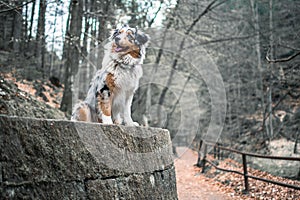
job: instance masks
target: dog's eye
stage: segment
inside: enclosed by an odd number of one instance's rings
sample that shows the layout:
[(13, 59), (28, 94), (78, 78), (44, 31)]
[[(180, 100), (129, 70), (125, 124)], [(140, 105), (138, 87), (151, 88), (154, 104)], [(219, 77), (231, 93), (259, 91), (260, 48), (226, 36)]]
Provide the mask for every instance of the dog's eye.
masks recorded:
[(133, 34), (133, 31), (129, 29), (128, 31), (127, 29), (127, 34), (133, 35), (131, 34)]
[(129, 29), (129, 31), (128, 29), (126, 33), (127, 33), (128, 40), (129, 39), (130, 40), (134, 40), (133, 33), (133, 31)]

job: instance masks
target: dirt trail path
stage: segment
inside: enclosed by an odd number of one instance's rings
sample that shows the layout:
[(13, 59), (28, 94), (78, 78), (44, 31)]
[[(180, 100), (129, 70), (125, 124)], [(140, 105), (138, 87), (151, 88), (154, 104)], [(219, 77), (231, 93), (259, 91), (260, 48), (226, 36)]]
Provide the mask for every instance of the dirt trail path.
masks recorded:
[(197, 154), (191, 150), (186, 148), (177, 148), (177, 150), (179, 157), (175, 159), (175, 168), (176, 172), (177, 186), (178, 196), (179, 200), (225, 200), (230, 198), (227, 195), (220, 191), (219, 191), (217, 187), (213, 185), (209, 179), (204, 177), (205, 176), (200, 175), (193, 165), (197, 162)]

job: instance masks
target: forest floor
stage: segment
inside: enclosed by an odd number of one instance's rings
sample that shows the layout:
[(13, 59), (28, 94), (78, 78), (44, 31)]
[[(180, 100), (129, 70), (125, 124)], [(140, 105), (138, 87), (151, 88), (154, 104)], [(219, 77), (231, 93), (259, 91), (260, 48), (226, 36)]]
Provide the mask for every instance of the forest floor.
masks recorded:
[[(218, 171), (211, 167), (207, 167), (204, 173), (200, 173), (202, 169), (195, 166), (197, 159), (197, 152), (191, 150), (191, 149), (181, 147), (176, 149), (179, 157), (175, 159), (175, 165), (177, 184), (177, 188), (179, 200), (207, 200), (230, 199), (240, 200), (257, 199), (289, 199), (291, 200), (300, 199), (300, 190), (296, 190), (267, 183), (260, 181), (249, 179), (249, 186), (250, 190), (248, 194), (244, 193), (243, 177), (237, 174)], [(298, 181), (287, 179), (280, 177), (273, 176), (265, 172), (248, 168), (249, 174), (260, 177), (295, 185), (300, 186), (300, 182)], [(242, 167), (240, 163), (230, 159), (226, 159), (218, 162), (219, 167), (225, 168), (233, 170), (241, 171)]]

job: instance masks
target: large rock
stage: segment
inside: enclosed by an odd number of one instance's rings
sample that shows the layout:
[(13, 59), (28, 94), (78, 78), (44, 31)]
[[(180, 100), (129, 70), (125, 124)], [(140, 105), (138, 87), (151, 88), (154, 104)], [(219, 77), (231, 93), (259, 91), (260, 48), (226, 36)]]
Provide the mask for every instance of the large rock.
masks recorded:
[(0, 115), (0, 149), (1, 153), (0, 160), (0, 194), (0, 199), (122, 199), (177, 199), (175, 173), (172, 157), (172, 150), (170, 137), (168, 131), (160, 129), (106, 125), (65, 121), (23, 118), (11, 117)]

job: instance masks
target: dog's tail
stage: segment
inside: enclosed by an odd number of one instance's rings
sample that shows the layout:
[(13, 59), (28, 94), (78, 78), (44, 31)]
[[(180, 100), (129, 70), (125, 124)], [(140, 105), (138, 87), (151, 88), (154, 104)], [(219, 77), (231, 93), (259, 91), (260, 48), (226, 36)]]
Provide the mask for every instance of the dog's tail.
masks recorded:
[(89, 105), (89, 104), (85, 102), (82, 102), (75, 105), (73, 111), (71, 118), (72, 121), (77, 121), (94, 122), (98, 122), (99, 120), (96, 110)]
[(101, 116), (97, 116), (101, 114), (97, 112), (98, 108), (97, 109), (98, 105), (97, 96), (99, 94), (100, 90), (104, 88), (105, 86), (105, 80), (107, 73), (105, 70), (98, 70), (95, 76), (91, 82), (87, 95), (86, 99), (82, 102), (75, 105), (73, 111), (72, 115), (71, 120), (76, 121), (97, 122), (101, 122), (102, 120)]

